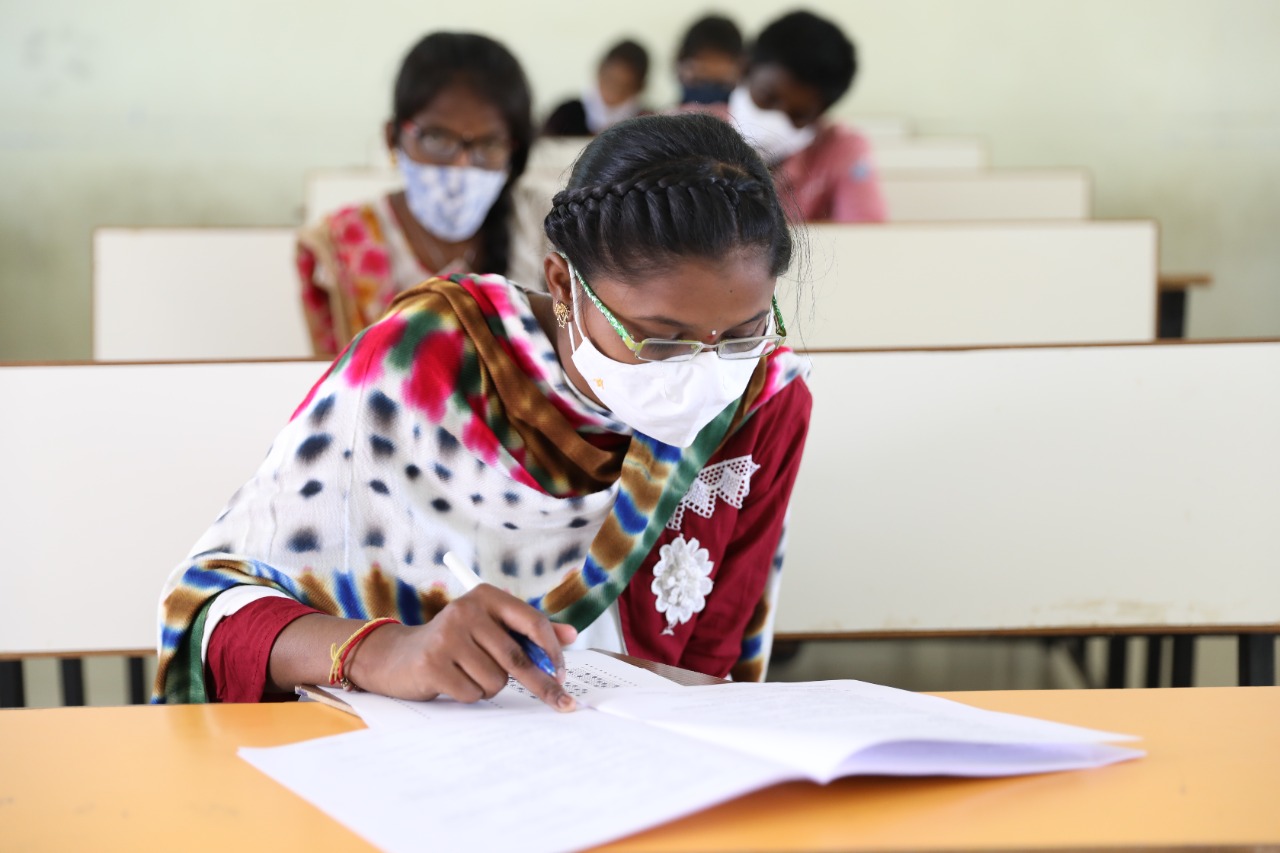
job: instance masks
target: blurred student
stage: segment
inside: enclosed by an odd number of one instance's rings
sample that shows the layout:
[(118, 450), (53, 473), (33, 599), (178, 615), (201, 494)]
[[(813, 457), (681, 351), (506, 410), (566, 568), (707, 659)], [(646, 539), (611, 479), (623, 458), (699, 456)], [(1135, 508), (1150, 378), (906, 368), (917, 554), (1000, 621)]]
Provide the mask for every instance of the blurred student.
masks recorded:
[(477, 270), (507, 273), (512, 260), (512, 186), (524, 171), (534, 133), (529, 85), (518, 61), (504, 46), (482, 35), (440, 32), (425, 36), (405, 56), (394, 86), (392, 118), (385, 125), (386, 143), (405, 182), (405, 189), (363, 205), (341, 209), (299, 235), (297, 261), (302, 283), (302, 298), (315, 353), (334, 356), (360, 331), (378, 319), (399, 293), (432, 277)]
[(550, 136), (593, 136), (624, 120), (635, 117), (645, 112), (639, 99), (645, 88), (649, 64), (648, 52), (639, 44), (631, 40), (624, 40), (611, 47), (601, 60), (594, 80), (585, 87), (581, 98), (567, 101), (556, 107), (544, 123), (543, 134)]
[(740, 81), (744, 59), (744, 44), (741, 32), (733, 21), (724, 16), (708, 15), (693, 23), (684, 36), (678, 49), (676, 63), (677, 76), (681, 89), (680, 104), (725, 104)]
[(728, 116), (771, 167), (793, 214), (804, 221), (882, 222), (887, 216), (867, 141), (856, 130), (827, 118), (828, 111), (849, 89), (857, 72), (856, 47), (835, 24), (806, 11), (789, 13), (765, 27), (749, 51), (745, 78), (729, 97)]

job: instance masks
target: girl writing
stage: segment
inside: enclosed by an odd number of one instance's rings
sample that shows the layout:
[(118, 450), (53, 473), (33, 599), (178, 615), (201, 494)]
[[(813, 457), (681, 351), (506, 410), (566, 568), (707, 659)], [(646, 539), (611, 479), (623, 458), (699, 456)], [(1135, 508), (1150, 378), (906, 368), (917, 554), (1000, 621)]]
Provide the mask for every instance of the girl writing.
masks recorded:
[[(773, 291), (791, 261), (792, 239), (768, 169), (737, 132), (717, 117), (692, 114), (636, 118), (610, 128), (588, 145), (544, 220), (553, 249), (544, 260), (548, 293), (527, 292), (498, 275), (434, 278), (400, 295), (383, 318), (357, 336), (303, 401), (258, 470), (170, 577), (162, 594), (157, 695), (167, 701), (255, 701), (290, 692), (296, 684), (328, 681), (404, 698), (427, 699), (444, 694), (466, 703), (494, 695), (512, 676), (555, 708), (574, 707), (561, 685), (566, 644), (615, 650), (720, 676), (759, 680), (767, 663), (786, 511), (808, 424), (810, 400), (801, 359), (784, 346), (786, 331)], [(553, 678), (534, 665), (510, 634), (521, 632), (547, 652), (559, 674)], [(486, 582), (468, 593), (442, 563), (449, 551)]]

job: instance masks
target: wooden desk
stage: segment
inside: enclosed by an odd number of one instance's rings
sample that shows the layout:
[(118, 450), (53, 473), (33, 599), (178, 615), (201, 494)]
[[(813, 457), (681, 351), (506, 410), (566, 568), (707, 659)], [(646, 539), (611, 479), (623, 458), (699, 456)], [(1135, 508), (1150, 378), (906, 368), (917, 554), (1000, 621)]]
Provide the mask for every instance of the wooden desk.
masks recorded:
[(1158, 278), (1158, 290), (1163, 291), (1169, 291), (1186, 290), (1192, 287), (1201, 286), (1207, 287), (1213, 284), (1213, 276), (1207, 272), (1175, 273), (1169, 273), (1161, 272)]
[[(1149, 755), (1140, 761), (1094, 770), (997, 780), (852, 778), (825, 787), (796, 783), (772, 788), (616, 843), (605, 849), (621, 851), (828, 850), (1191, 849), (1239, 850), (1280, 842), (1280, 688), (1202, 688), (1177, 690), (982, 692), (946, 694), (977, 706), (1143, 735)], [(363, 841), (235, 756), (237, 746), (279, 744), (359, 729), (361, 722), (338, 711), (312, 704), (91, 708), (0, 711), (0, 848), (17, 851), (113, 849), (162, 849), (354, 851), (371, 849)]]

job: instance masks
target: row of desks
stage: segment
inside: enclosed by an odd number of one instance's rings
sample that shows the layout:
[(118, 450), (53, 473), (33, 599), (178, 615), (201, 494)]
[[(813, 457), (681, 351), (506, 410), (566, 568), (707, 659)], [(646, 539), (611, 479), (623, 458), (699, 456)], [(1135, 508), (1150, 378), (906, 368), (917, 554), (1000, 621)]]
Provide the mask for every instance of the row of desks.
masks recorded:
[[(854, 226), (814, 225), (804, 228), (794, 276), (779, 287), (793, 346), (804, 348), (1019, 345), (1153, 340), (1156, 335), (1157, 235), (1153, 222), (1089, 222)], [(198, 229), (100, 229), (94, 236), (94, 360), (306, 357), (311, 351), (298, 298), (294, 230), (286, 228)], [(200, 316), (205, 326), (234, 332), (220, 335), (189, 335), (186, 318)], [(542, 258), (544, 246), (538, 244), (518, 253), (521, 258)], [(538, 283), (542, 273), (527, 270), (515, 280)]]

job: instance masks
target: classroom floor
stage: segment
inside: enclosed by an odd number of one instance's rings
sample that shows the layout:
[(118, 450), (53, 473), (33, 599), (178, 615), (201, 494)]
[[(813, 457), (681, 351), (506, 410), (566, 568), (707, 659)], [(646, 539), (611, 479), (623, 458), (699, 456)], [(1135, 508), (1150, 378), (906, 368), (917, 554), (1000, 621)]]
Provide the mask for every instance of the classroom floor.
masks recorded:
[[(790, 659), (772, 662), (768, 675), (770, 681), (793, 681), (849, 678), (918, 691), (1079, 688), (1103, 683), (1106, 657), (1105, 639), (1090, 640), (1086, 647), (1088, 684), (1062, 646), (1036, 640), (952, 640), (896, 641), (830, 641), (802, 643)], [(87, 704), (103, 706), (126, 703), (126, 659), (106, 656), (83, 659)], [(1195, 685), (1199, 686), (1227, 686), (1236, 684), (1236, 644), (1233, 638), (1202, 637), (1196, 645)], [(57, 659), (28, 659), (23, 663), (27, 707), (55, 707), (62, 704)], [(1143, 661), (1138, 643), (1130, 645), (1128, 686), (1141, 686)], [(147, 684), (154, 676), (154, 659), (147, 659)]]

